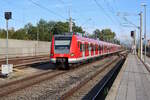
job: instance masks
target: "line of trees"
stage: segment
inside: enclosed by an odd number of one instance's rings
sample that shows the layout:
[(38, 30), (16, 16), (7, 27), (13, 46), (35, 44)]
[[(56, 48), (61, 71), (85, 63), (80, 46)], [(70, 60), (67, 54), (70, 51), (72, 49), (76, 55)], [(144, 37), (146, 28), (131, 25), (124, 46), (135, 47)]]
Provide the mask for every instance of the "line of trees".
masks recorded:
[[(52, 35), (55, 34), (61, 34), (65, 32), (69, 32), (69, 24), (68, 22), (64, 22), (58, 21), (59, 22), (52, 21), (48, 21), (48, 22), (42, 19), (35, 25), (34, 25), (30, 23), (26, 24), (24, 27), (17, 30), (16, 30), (13, 28), (9, 29), (9, 38), (12, 39), (30, 40), (37, 40), (37, 38), (41, 41), (51, 41)], [(84, 33), (83, 29), (81, 28), (83, 27), (78, 26), (77, 27), (75, 23), (73, 23), (73, 31), (76, 32)], [(6, 38), (6, 30), (4, 29), (0, 29), (0, 38)]]
[[(30, 40), (37, 40), (37, 39), (41, 41), (51, 41), (52, 35), (55, 34), (61, 34), (67, 32), (69, 32), (69, 24), (68, 22), (64, 22), (58, 21), (59, 22), (53, 21), (47, 21), (42, 19), (35, 25), (34, 25), (31, 23), (26, 24), (24, 27), (17, 30), (16, 30), (13, 28), (9, 29), (9, 38), (12, 39)], [(97, 30), (94, 30), (93, 34), (89, 35), (90, 38), (98, 38), (103, 41), (106, 41), (115, 43), (120, 44), (120, 41), (115, 38), (116, 35), (115, 32), (112, 32), (111, 29), (103, 29), (100, 31), (99, 29), (95, 29)], [(83, 30), (81, 26), (77, 26), (74, 22), (73, 25), (73, 32), (78, 32), (84, 34), (85, 32)], [(0, 38), (6, 38), (6, 30), (4, 29), (0, 29)]]
[(117, 38), (116, 40), (116, 34), (114, 31), (113, 33), (111, 29), (102, 29), (101, 31), (98, 29), (97, 29), (92, 33), (95, 33), (89, 36), (92, 38), (98, 38), (100, 40), (109, 42), (113, 43), (120, 44), (120, 42)]

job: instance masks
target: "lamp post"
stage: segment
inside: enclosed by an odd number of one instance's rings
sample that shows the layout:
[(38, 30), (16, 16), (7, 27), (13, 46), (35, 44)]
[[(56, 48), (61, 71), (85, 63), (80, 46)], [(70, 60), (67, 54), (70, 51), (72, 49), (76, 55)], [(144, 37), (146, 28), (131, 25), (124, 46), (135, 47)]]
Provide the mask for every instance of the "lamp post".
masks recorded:
[(142, 12), (138, 15), (140, 15), (140, 57), (141, 61), (143, 58), (143, 48), (142, 35), (142, 24), (143, 26), (142, 22), (143, 24), (142, 19), (142, 14), (143, 16)]
[(144, 18), (145, 16), (144, 21), (144, 35), (145, 43), (144, 56), (144, 62), (146, 62), (146, 47), (147, 43), (146, 36), (146, 4), (144, 2), (142, 5), (144, 8)]

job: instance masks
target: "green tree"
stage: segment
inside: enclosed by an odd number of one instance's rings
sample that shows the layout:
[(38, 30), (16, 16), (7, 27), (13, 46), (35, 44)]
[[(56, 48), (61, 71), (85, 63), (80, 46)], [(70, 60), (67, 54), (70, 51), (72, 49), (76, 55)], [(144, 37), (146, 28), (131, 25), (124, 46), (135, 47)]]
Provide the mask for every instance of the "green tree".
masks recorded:
[(13, 39), (18, 39), (25, 40), (29, 40), (28, 34), (26, 34), (26, 30), (24, 29), (20, 29), (16, 31), (11, 37)]
[[(24, 26), (24, 30), (27, 32), (25, 32), (27, 36), (28, 34), (27, 38), (28, 36), (28, 39), (32, 40), (36, 40), (37, 38), (37, 27), (32, 25), (33, 24), (29, 23), (28, 24)], [(25, 35), (25, 34), (24, 33), (24, 35)]]
[(94, 32), (94, 37), (96, 38), (100, 38), (101, 31), (98, 29), (97, 28)]
[[(73, 21), (73, 28), (72, 26), (73, 32), (84, 33), (84, 32), (81, 26), (77, 26)], [(68, 28), (69, 30), (69, 25)], [(67, 24), (68, 24), (68, 23), (67, 22)]]
[(102, 35), (101, 35), (104, 41), (110, 41), (114, 40), (115, 36), (115, 32), (112, 32), (111, 29), (103, 29), (101, 32)]
[(6, 38), (6, 30), (2, 29), (0, 29), (0, 38)]
[(94, 34), (89, 37), (95, 38), (96, 37), (103, 41), (113, 42), (116, 41), (114, 42), (118, 44), (121, 42), (119, 40), (115, 39), (116, 34), (114, 33), (116, 32), (112, 32), (111, 29), (102, 29), (101, 31), (98, 29), (97, 29), (93, 32)]
[[(39, 37), (38, 39), (41, 41), (51, 41), (52, 35), (55, 34), (62, 34), (68, 32), (69, 32), (69, 23), (67, 22), (57, 21), (59, 22), (51, 21), (47, 21), (43, 19), (40, 19), (39, 22), (38, 21), (36, 25), (34, 25), (31, 23), (27, 23), (24, 27), (19, 29), (15, 31), (14, 28), (10, 29), (9, 32), (9, 38), (16, 39), (34, 40), (37, 40), (37, 37)], [(83, 32), (82, 27), (78, 26), (77, 27), (75, 23), (73, 23), (73, 32), (78, 32), (82, 33)], [(0, 38), (6, 38), (6, 31), (4, 29), (0, 29)]]

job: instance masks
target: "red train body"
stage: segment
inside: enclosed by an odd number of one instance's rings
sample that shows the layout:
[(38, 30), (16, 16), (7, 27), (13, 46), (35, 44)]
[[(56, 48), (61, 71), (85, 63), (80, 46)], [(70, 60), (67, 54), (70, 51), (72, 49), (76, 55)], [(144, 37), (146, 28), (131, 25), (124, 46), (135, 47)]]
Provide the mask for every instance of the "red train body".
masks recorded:
[(51, 46), (50, 59), (52, 63), (56, 63), (67, 64), (65, 65), (70, 64), (82, 62), (87, 60), (99, 57), (103, 55), (105, 55), (113, 53), (120, 51), (121, 48), (120, 45), (118, 45), (101, 41), (88, 38), (77, 35), (54, 35), (52, 39)]

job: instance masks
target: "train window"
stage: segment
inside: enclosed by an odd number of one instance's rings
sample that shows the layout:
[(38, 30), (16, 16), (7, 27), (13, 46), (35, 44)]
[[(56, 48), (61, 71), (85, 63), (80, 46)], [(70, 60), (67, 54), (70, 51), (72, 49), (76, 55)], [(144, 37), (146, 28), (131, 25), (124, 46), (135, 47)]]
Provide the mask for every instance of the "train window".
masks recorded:
[(98, 47), (99, 52), (101, 49), (100, 44)]
[(82, 44), (82, 51), (84, 51), (84, 44)]
[(69, 53), (71, 43), (72, 37), (66, 36), (67, 37), (56, 36), (55, 39), (55, 53), (65, 53), (63, 54), (68, 53)]
[(93, 44), (90, 44), (91, 52), (93, 50), (92, 45)]
[(80, 45), (80, 50), (82, 53), (82, 42)]
[(85, 44), (82, 44), (82, 51), (86, 50), (85, 49)]
[(90, 44), (88, 44), (88, 49), (90, 52), (91, 49)]

